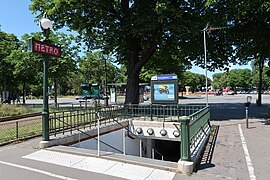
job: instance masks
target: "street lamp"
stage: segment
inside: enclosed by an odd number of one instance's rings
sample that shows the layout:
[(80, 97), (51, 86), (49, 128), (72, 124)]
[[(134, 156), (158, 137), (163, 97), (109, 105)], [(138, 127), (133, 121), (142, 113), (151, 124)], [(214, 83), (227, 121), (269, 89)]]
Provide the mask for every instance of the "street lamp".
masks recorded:
[(204, 53), (205, 67), (206, 85), (206, 106), (208, 106), (208, 83), (207, 68), (207, 54), (206, 39), (206, 32), (211, 33), (211, 31), (216, 30), (227, 28), (228, 27), (209, 27), (209, 22), (208, 22), (205, 28), (202, 30), (204, 34), (203, 33), (204, 37)]
[(207, 57), (206, 53), (207, 55), (206, 42), (206, 31), (208, 31), (208, 28), (209, 24), (208, 22), (206, 26), (203, 30), (204, 36), (204, 53), (205, 67), (205, 71), (206, 81), (205, 79), (206, 83), (206, 106), (208, 106), (208, 84), (207, 69)]
[(104, 105), (107, 106), (108, 106), (108, 101), (109, 97), (108, 99), (107, 88), (107, 66), (108, 54), (106, 58), (104, 56), (105, 64), (104, 62), (105, 68), (105, 83), (104, 81), (105, 88), (105, 92), (104, 95), (105, 93), (104, 100)]
[[(105, 93), (107, 97), (107, 60), (105, 57)], [(107, 57), (108, 59), (108, 54)]]
[[(47, 54), (43, 54), (44, 59), (43, 66), (43, 102), (42, 121), (42, 137), (43, 141), (48, 141), (49, 139), (49, 115), (48, 96), (48, 56)], [(45, 38), (43, 41), (44, 43), (48, 43), (49, 45), (49, 36), (50, 32), (52, 29), (52, 22), (46, 17), (46, 13), (45, 13), (39, 24), (42, 30), (42, 32)]]

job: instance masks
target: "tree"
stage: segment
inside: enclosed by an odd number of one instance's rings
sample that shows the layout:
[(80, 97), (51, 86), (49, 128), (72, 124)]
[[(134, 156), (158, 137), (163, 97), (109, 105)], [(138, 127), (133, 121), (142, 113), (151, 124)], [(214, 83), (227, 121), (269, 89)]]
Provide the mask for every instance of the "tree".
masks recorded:
[[(185, 64), (196, 59), (197, 64), (202, 64), (201, 52), (203, 52), (202, 34), (198, 31), (207, 23), (202, 17), (208, 10), (204, 5), (205, 1), (176, 1), (172, 0), (150, 1), (133, 1), (129, 0), (113, 1), (100, 0), (86, 1), (82, 0), (78, 1), (60, 0), (33, 0), (30, 9), (35, 13), (47, 12), (49, 16), (56, 24), (55, 29), (67, 26), (69, 29), (77, 31), (90, 49), (103, 49), (106, 53), (110, 52), (116, 54), (118, 62), (127, 66), (127, 86), (125, 103), (139, 103), (139, 77), (142, 67), (152, 58), (166, 62), (164, 68), (176, 60), (180, 64)], [(173, 68), (169, 73), (177, 73), (180, 69)], [(228, 63), (225, 59), (221, 61)], [(218, 62), (213, 65), (218, 66)], [(39, 18), (42, 15), (38, 14)]]
[(236, 90), (237, 87), (242, 88), (246, 90), (250, 87), (251, 83), (251, 70), (249, 69), (233, 69), (235, 70), (231, 70), (228, 74), (228, 83), (231, 88), (235, 90)]
[(106, 80), (108, 83), (113, 82), (116, 78), (117, 70), (116, 66), (112, 64), (110, 59), (106, 58), (110, 56), (105, 56), (100, 52), (95, 52), (91, 53), (87, 53), (87, 55), (79, 64), (79, 68), (82, 75), (81, 83), (84, 82), (96, 84), (95, 83), (101, 84), (104, 91), (106, 89), (105, 84), (106, 86)]
[[(189, 72), (185, 72), (184, 71), (183, 76), (181, 81), (182, 87), (189, 86), (190, 86), (190, 90), (193, 92), (197, 91), (201, 91), (205, 86), (205, 75), (197, 74), (198, 73), (194, 73), (187, 71)], [(211, 82), (209, 78), (208, 81), (209, 82)]]
[(41, 74), (41, 67), (42, 67), (40, 62), (42, 61), (39, 56), (23, 51), (22, 47), (21, 47), (17, 50), (13, 50), (9, 56), (7, 57), (7, 61), (8, 61), (12, 64), (14, 69), (13, 70), (14, 79), (15, 79), (13, 86), (15, 87), (17, 92), (16, 91), (17, 96), (19, 96), (21, 90), (23, 97), (23, 104), (25, 104), (25, 98), (27, 93), (26, 88), (31, 84), (38, 84), (42, 82), (37, 78), (40, 77), (36, 74)]
[(270, 39), (269, 35), (270, 29), (270, 21), (269, 17), (270, 13), (270, 3), (266, 1), (262, 0), (244, 0), (224, 1), (218, 0), (208, 0), (208, 5), (212, 7), (217, 15), (215, 19), (223, 24), (230, 26), (229, 30), (227, 31), (228, 35), (226, 39), (228, 45), (233, 48), (233, 59), (237, 59), (243, 63), (252, 60), (258, 61), (259, 68), (260, 74), (259, 83), (260, 81), (259, 88), (258, 99), (257, 104), (261, 106), (261, 101), (262, 73), (264, 61), (269, 61), (270, 53)]
[(79, 46), (74, 44), (75, 38), (72, 34), (67, 35), (63, 33), (58, 32), (54, 34), (52, 33), (51, 32), (50, 41), (54, 44), (58, 44), (58, 46), (61, 46), (61, 58), (50, 58), (49, 65), (49, 77), (52, 78), (52, 82), (54, 89), (54, 97), (55, 105), (57, 105), (57, 101), (58, 87), (64, 92), (68, 90), (64, 87), (66, 87), (66, 83), (71, 76), (71, 73), (75, 71), (77, 68), (77, 61), (79, 58)]
[(13, 71), (13, 67), (11, 63), (6, 60), (8, 59), (6, 59), (10, 54), (13, 51), (11, 50), (16, 50), (19, 46), (19, 41), (15, 35), (6, 33), (1, 31), (1, 28), (0, 31), (0, 81), (1, 81), (3, 86), (3, 90), (5, 95), (4, 97), (0, 96), (3, 98), (7, 99), (6, 94), (7, 89), (11, 90), (14, 79), (12, 71)]
[[(11, 54), (7, 58), (8, 62), (13, 65), (13, 75), (15, 76), (16, 82), (13, 82), (23, 91), (23, 103), (25, 103), (26, 87), (34, 87), (35, 91), (41, 91), (35, 95), (39, 95), (42, 91), (42, 68), (43, 56), (36, 54), (27, 52), (28, 42), (28, 38), (32, 37), (38, 40), (42, 39), (41, 33), (33, 33), (31, 34), (26, 34), (22, 37), (22, 41), (20, 42), (20, 46), (18, 50), (13, 50)], [(78, 55), (78, 47), (72, 44), (75, 38), (71, 35), (66, 35), (62, 33), (58, 33), (54, 34), (51, 33), (50, 37), (50, 41), (61, 46), (61, 58), (55, 58), (51, 57), (49, 61), (49, 77), (54, 85), (55, 104), (57, 104), (57, 89), (58, 85), (64, 87), (68, 78), (70, 77), (70, 73), (76, 69), (76, 59)], [(22, 87), (19, 86), (22, 85)]]

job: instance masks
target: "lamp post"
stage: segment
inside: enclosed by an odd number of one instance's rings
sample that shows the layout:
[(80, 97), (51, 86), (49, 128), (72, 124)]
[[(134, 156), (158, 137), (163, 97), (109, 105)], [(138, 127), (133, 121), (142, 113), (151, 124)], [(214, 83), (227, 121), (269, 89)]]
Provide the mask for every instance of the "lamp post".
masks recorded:
[(105, 93), (107, 97), (107, 64), (108, 54), (107, 57), (105, 59)]
[[(43, 141), (48, 141), (49, 139), (49, 115), (48, 96), (48, 56), (47, 54), (43, 54), (44, 59), (43, 66), (43, 102), (42, 121), (42, 137)], [(44, 43), (48, 43), (49, 45), (49, 36), (50, 32), (52, 29), (52, 23), (46, 16), (46, 14), (45, 13), (42, 19), (41, 19), (39, 24), (42, 30), (42, 32), (45, 38), (43, 41)]]
[(104, 56), (105, 64), (104, 62), (105, 68), (104, 66), (105, 70), (105, 82), (104, 83), (105, 87), (105, 91), (104, 96), (105, 94), (104, 99), (104, 105), (107, 106), (108, 106), (108, 98), (109, 100), (107, 93), (107, 64), (108, 54), (106, 58)]
[(208, 22), (206, 26), (203, 30), (204, 36), (204, 57), (205, 63), (204, 61), (205, 65), (205, 72), (206, 80), (205, 78), (206, 86), (206, 106), (208, 106), (208, 84), (207, 69), (207, 51), (206, 47), (207, 49), (206, 44), (206, 31), (208, 31), (208, 28), (209, 24)]
[(206, 106), (208, 106), (208, 83), (207, 68), (207, 54), (206, 39), (206, 32), (211, 33), (211, 31), (216, 30), (227, 28), (228, 27), (209, 27), (209, 21), (206, 26), (202, 31), (203, 31), (204, 39), (204, 55), (205, 71), (206, 81), (205, 79), (206, 83)]

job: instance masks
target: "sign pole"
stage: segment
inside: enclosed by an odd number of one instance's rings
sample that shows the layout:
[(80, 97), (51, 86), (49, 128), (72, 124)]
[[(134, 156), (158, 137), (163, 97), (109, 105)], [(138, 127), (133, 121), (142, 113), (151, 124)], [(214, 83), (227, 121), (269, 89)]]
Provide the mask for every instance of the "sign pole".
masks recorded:
[(39, 24), (41, 28), (43, 34), (45, 38), (46, 39), (42, 41), (38, 41), (33, 38), (29, 38), (28, 41), (28, 52), (32, 52), (42, 54), (44, 59), (43, 64), (43, 101), (42, 120), (42, 140), (45, 141), (49, 141), (49, 117), (48, 92), (48, 64), (49, 56), (60, 57), (61, 57), (61, 47), (51, 45), (49, 38), (50, 32), (53, 28), (52, 23), (47, 17), (46, 13), (44, 13), (43, 17), (40, 21)]
[(48, 97), (48, 57), (47, 55), (43, 55), (44, 58), (43, 67), (44, 65), (43, 69), (44, 73), (43, 71), (43, 104), (42, 121), (42, 139), (45, 141), (49, 141), (49, 114)]

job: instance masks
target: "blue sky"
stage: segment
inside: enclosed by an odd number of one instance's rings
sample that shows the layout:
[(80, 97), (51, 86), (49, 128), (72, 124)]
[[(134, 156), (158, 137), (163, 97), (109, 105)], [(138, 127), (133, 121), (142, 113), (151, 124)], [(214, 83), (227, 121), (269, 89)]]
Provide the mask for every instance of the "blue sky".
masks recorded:
[[(233, 69), (251, 69), (250, 63), (247, 65), (243, 65), (241, 66), (237, 65), (233, 65), (231, 64), (230, 70)], [(193, 66), (191, 70), (190, 71), (195, 73), (204, 74), (205, 74), (205, 69), (203, 69), (197, 66)], [(216, 73), (224, 72), (225, 71), (221, 71), (217, 70), (213, 72), (208, 71), (207, 74), (209, 78), (212, 78), (212, 75)]]
[[(21, 36), (27, 33), (37, 32), (41, 30), (40, 29), (38, 25), (35, 21), (35, 16), (28, 8), (30, 4), (30, 0), (1, 0), (0, 13), (0, 23), (1, 27), (0, 28), (1, 30), (7, 33), (12, 33), (16, 35), (17, 37), (21, 38)], [(191, 70), (191, 71), (196, 73), (205, 74), (205, 70), (201, 68), (194, 66)], [(236, 69), (250, 68), (250, 65), (242, 66), (234, 65), (230, 65), (233, 67), (230, 69)], [(208, 72), (208, 77), (212, 77), (212, 74), (216, 73), (221, 71), (216, 71), (214, 72)]]
[(35, 32), (40, 31), (40, 29), (38, 25), (34, 20), (35, 20), (35, 15), (33, 15), (31, 11), (28, 8), (30, 4), (30, 0), (1, 0), (0, 13), (0, 20), (1, 30), (7, 33), (12, 33), (21, 38), (21, 36), (27, 33)]

